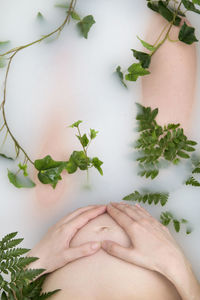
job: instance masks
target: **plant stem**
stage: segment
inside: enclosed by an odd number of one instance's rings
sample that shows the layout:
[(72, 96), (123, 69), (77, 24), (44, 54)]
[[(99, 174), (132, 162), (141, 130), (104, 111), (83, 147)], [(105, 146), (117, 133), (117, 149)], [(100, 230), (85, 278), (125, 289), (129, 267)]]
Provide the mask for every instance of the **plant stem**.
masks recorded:
[(19, 154), (20, 149), (22, 151), (29, 162), (34, 165), (34, 163), (23, 148), (20, 145), (12, 133), (8, 125), (7, 119), (6, 118), (5, 109), (6, 97), (7, 85), (8, 75), (12, 61), (16, 54), (20, 51), (35, 44), (40, 42), (56, 33), (57, 31), (60, 35), (60, 33), (63, 29), (65, 25), (70, 19), (71, 12), (73, 11), (75, 4), (75, 0), (71, 0), (68, 12), (66, 17), (63, 23), (56, 29), (52, 32), (35, 41), (25, 45), (14, 48), (2, 54), (0, 54), (0, 57), (12, 53), (12, 54), (9, 58), (8, 66), (7, 67), (5, 79), (3, 96), (3, 100), (0, 106), (0, 110), (2, 107), (2, 113), (4, 121), (4, 123), (0, 131), (2, 130), (5, 125), (7, 129), (6, 138), (7, 136), (8, 132), (15, 144), (16, 154), (17, 154), (16, 159)]
[(171, 21), (169, 27), (165, 36), (163, 40), (157, 45), (155, 50), (150, 54), (150, 56), (154, 55), (156, 52), (166, 40), (168, 37), (171, 29), (173, 25), (173, 23), (178, 13), (180, 7), (182, 3), (182, 0), (181, 0), (179, 4), (175, 13), (174, 14), (173, 20)]

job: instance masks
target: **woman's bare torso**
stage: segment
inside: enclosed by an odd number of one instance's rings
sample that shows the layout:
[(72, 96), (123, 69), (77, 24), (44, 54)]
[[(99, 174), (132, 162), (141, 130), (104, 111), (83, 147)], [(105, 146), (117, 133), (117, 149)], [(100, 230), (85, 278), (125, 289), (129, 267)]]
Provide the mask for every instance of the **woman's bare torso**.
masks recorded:
[[(49, 275), (44, 284), (44, 291), (48, 291), (59, 288), (62, 290), (52, 297), (52, 300), (67, 300), (65, 299), (81, 300), (85, 299), (90, 300), (135, 300), (133, 299), (142, 300), (181, 300), (174, 286), (160, 274), (137, 266), (126, 262), (107, 254), (104, 250), (100, 249), (97, 253), (91, 256), (84, 257), (68, 264)], [(75, 247), (89, 241), (100, 241), (104, 239), (110, 239), (126, 247), (131, 245), (129, 238), (120, 226), (106, 213), (91, 221), (77, 233), (71, 242), (70, 246)]]

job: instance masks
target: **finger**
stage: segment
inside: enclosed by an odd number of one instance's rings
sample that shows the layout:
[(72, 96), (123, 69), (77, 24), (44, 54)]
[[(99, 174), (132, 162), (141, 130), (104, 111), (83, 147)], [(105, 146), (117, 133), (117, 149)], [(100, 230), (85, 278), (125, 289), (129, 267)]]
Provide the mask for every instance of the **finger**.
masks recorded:
[(151, 214), (145, 209), (137, 203), (136, 205), (135, 203), (136, 206), (148, 216), (151, 216)]
[(82, 207), (77, 209), (69, 214), (63, 217), (57, 224), (58, 226), (71, 220), (76, 217), (83, 212), (88, 211), (88, 210), (99, 206), (97, 205), (90, 205), (88, 206)]
[(88, 256), (93, 254), (97, 252), (101, 247), (101, 243), (99, 242), (90, 242), (83, 244), (77, 247), (69, 248), (66, 251), (66, 263), (68, 263), (82, 257)]
[(121, 226), (131, 239), (132, 235), (132, 232), (131, 227), (134, 222), (135, 221), (126, 214), (115, 207), (109, 204), (108, 206), (107, 204), (107, 213)]
[(138, 209), (138, 207), (134, 205), (135, 206), (131, 205), (127, 205), (129, 204), (124, 205), (119, 203), (112, 203), (112, 205), (129, 216), (131, 218), (136, 221), (138, 221), (142, 218), (146, 217), (146, 215)]
[(125, 261), (133, 263), (133, 257), (134, 249), (132, 248), (127, 248), (120, 245), (119, 244), (109, 240), (104, 240), (103, 242), (102, 240), (101, 246), (107, 253), (111, 255), (119, 258)]
[(82, 213), (75, 218), (74, 218), (71, 220), (66, 224), (66, 228), (68, 236), (70, 239), (75, 235), (77, 231), (85, 225), (91, 220), (102, 214), (106, 211), (106, 206), (100, 206), (88, 210)]

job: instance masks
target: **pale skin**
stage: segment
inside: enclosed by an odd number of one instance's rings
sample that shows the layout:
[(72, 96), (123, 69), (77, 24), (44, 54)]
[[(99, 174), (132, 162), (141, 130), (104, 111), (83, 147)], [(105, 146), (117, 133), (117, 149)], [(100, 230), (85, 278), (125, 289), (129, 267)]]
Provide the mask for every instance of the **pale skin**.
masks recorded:
[[(200, 285), (193, 272), (189, 262), (167, 228), (154, 218), (143, 208), (139, 205), (131, 205), (123, 203), (114, 203), (107, 205), (82, 207), (68, 215), (51, 227), (42, 240), (30, 251), (29, 256), (35, 256), (41, 258), (28, 267), (33, 268), (44, 268), (47, 270), (43, 273), (49, 273), (54, 271), (79, 258), (92, 255), (102, 249), (112, 256), (114, 256), (131, 264), (137, 265), (143, 268), (161, 273), (164, 276), (173, 283), (183, 300), (200, 300)], [(84, 227), (89, 221), (106, 212), (120, 225), (129, 237), (133, 246), (126, 248), (112, 241), (92, 242), (85, 243), (77, 247), (69, 247), (70, 242), (80, 228)], [(51, 249), (51, 255), (49, 255), (49, 249)], [(92, 245), (96, 246), (93, 250)]]

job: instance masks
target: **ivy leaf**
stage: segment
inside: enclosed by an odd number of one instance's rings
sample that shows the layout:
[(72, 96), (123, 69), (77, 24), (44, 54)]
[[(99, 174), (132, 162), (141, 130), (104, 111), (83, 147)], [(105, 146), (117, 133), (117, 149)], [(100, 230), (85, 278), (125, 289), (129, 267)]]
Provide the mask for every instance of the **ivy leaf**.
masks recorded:
[(81, 19), (79, 15), (74, 11), (71, 12), (71, 17), (75, 20), (80, 21)]
[(116, 69), (116, 73), (118, 76), (121, 82), (124, 86), (125, 87), (127, 88), (127, 86), (125, 82), (124, 81), (124, 75), (121, 70), (121, 68), (119, 65)]
[(200, 10), (195, 7), (195, 6), (191, 1), (187, 0), (182, 0), (182, 3), (187, 10), (195, 12), (199, 14), (200, 14)]
[(20, 188), (30, 188), (35, 187), (35, 183), (29, 178), (26, 178), (26, 180), (22, 180), (24, 179), (20, 177), (13, 173), (9, 170), (8, 171), (8, 176), (9, 180), (15, 187)]
[(95, 157), (92, 159), (92, 163), (94, 167), (98, 170), (101, 175), (103, 175), (103, 171), (101, 167), (101, 165), (104, 163), (96, 157)]
[(77, 25), (83, 37), (87, 39), (88, 38), (88, 34), (92, 26), (92, 25), (96, 23), (92, 15), (87, 15), (89, 16), (84, 17), (81, 21), (77, 23)]
[(21, 163), (18, 164), (20, 170), (24, 171), (23, 172), (23, 174), (26, 178), (28, 176), (27, 169), (27, 164), (21, 165)]
[(57, 186), (58, 181), (62, 179), (61, 175), (60, 175), (62, 171), (66, 168), (67, 164), (67, 162), (61, 161), (54, 161), (49, 154), (42, 159), (35, 160), (34, 164), (35, 168), (39, 171), (38, 175), (38, 179), (44, 184), (51, 184), (51, 185), (55, 190), (56, 184)]
[(96, 137), (98, 133), (98, 131), (93, 130), (95, 129), (90, 129), (90, 138), (91, 140), (95, 138), (96, 138)]
[[(88, 157), (85, 155), (84, 151), (73, 151), (73, 152), (70, 157), (69, 161), (74, 163), (77, 167), (78, 168), (81, 170), (87, 170), (90, 162)], [(69, 168), (67, 167), (66, 167), (67, 169)]]
[(174, 219), (173, 222), (174, 227), (177, 233), (178, 232), (180, 231), (180, 222), (178, 220)]
[(77, 137), (84, 148), (85, 147), (88, 145), (89, 141), (89, 140), (86, 134), (82, 135), (84, 136), (78, 136), (77, 134)]
[(13, 160), (15, 160), (11, 157), (9, 157), (2, 153), (0, 153), (0, 156), (6, 159)]
[(139, 76), (142, 76), (150, 74), (150, 72), (142, 67), (141, 64), (142, 63), (135, 63), (131, 65), (128, 69), (129, 74), (127, 74), (125, 75), (125, 79), (131, 81), (136, 81)]
[(133, 52), (134, 57), (140, 61), (142, 67), (144, 68), (148, 68), (151, 62), (151, 56), (148, 54), (144, 52), (139, 51), (132, 49), (131, 49)]
[(196, 42), (198, 41), (194, 33), (195, 32), (195, 28), (191, 27), (186, 24), (186, 23), (185, 21), (181, 28), (179, 32), (179, 37), (178, 35), (179, 40), (187, 44), (193, 44), (191, 43)]
[(155, 47), (152, 45), (148, 43), (141, 39), (137, 36), (137, 37), (140, 41), (144, 47), (152, 52), (155, 51), (156, 47)]

